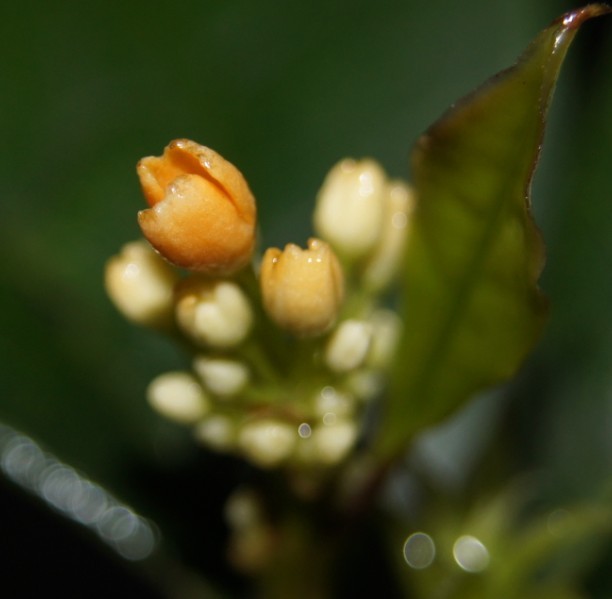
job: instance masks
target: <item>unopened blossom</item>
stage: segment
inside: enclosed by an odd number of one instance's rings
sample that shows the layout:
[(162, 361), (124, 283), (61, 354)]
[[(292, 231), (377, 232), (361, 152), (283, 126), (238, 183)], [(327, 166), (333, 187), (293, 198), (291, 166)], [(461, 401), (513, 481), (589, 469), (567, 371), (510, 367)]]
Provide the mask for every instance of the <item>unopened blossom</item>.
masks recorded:
[(105, 269), (105, 285), (107, 293), (120, 312), (129, 319), (140, 324), (151, 326), (165, 326), (172, 322), (173, 310), (173, 289), (178, 278), (174, 270), (144, 241), (135, 241), (124, 245), (120, 253), (108, 260)]
[(384, 195), (384, 209), (381, 235), (366, 263), (362, 277), (364, 284), (373, 291), (380, 291), (388, 285), (397, 271), (398, 267), (403, 256), (409, 233), (410, 221), (415, 202), (414, 193), (411, 187), (402, 181), (394, 181), (389, 183)]
[(402, 331), (402, 321), (396, 312), (388, 309), (378, 309), (370, 316), (368, 320), (372, 328), (372, 338), (367, 358), (368, 365), (375, 368), (384, 369), (388, 367), (392, 360), (398, 345)]
[(210, 404), (201, 386), (190, 373), (177, 371), (163, 374), (155, 378), (149, 385), (147, 391), (147, 397), (149, 402), (154, 409), (167, 418), (183, 424), (192, 424), (201, 419), (210, 410)]
[(353, 397), (348, 393), (344, 391), (339, 391), (333, 387), (328, 385), (323, 388), (315, 395), (313, 403), (314, 413), (322, 418), (326, 414), (334, 414), (341, 417), (350, 416), (355, 412), (355, 402)]
[(358, 161), (346, 158), (333, 167), (326, 177), (318, 195), (314, 215), (315, 230), (320, 237), (331, 244), (340, 254), (349, 258), (360, 258), (372, 250), (380, 239), (385, 207), (384, 197), (387, 183), (384, 171), (375, 161), (369, 159)]
[(226, 275), (242, 268), (250, 261), (254, 246), (256, 218), (255, 200), (244, 178), (238, 169), (213, 150), (186, 139), (180, 139), (169, 143), (161, 157), (145, 157), (138, 163), (137, 170), (145, 198), (151, 207), (139, 213), (138, 220), (145, 237), (162, 256), (175, 265), (195, 271), (217, 275)]
[(336, 329), (329, 340), (325, 349), (325, 362), (330, 369), (335, 372), (348, 372), (360, 366), (364, 361), (369, 350), (372, 336), (372, 324), (360, 320), (350, 319), (342, 322)]
[(179, 326), (186, 334), (199, 344), (215, 348), (224, 349), (237, 346), (244, 340), (250, 331), (253, 317), (249, 301), (240, 287), (234, 281), (193, 276), (180, 282), (176, 289), (176, 319)]
[(316, 458), (321, 462), (330, 465), (336, 464), (346, 457), (356, 441), (358, 434), (357, 426), (353, 420), (335, 420), (330, 424), (325, 424), (317, 426), (314, 431), (310, 440), (316, 451)]
[(270, 418), (263, 418), (247, 422), (242, 428), (238, 437), (238, 442), (246, 457), (253, 462), (265, 468), (275, 466), (288, 459), (293, 450), (298, 438), (296, 430), (288, 424), (278, 419)]
[(327, 243), (312, 237), (308, 242), (308, 249), (304, 250), (293, 244), (288, 244), (283, 251), (277, 248), (270, 248), (265, 253), (262, 262), (260, 280), (264, 307), (269, 316), (280, 326), (300, 336), (310, 336), (319, 334), (325, 331), (334, 323), (342, 302), (344, 285), (341, 267), (334, 253)]
[(249, 371), (246, 365), (239, 361), (226, 358), (210, 358), (201, 354), (195, 358), (193, 364), (193, 368), (203, 381), (206, 388), (219, 397), (226, 398), (234, 396), (242, 390), (246, 385), (249, 379)]

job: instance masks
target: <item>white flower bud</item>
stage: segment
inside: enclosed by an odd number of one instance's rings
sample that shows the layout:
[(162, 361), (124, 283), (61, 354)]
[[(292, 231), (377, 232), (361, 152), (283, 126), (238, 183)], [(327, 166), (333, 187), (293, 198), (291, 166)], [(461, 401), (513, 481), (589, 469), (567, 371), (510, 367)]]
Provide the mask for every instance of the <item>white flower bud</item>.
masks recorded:
[(378, 243), (374, 249), (373, 254), (369, 257), (362, 276), (364, 284), (372, 290), (377, 291), (385, 288), (389, 283), (396, 272), (400, 261), (402, 257), (408, 236), (411, 212), (414, 208), (414, 193), (408, 185), (402, 182), (392, 182), (387, 188), (384, 199), (385, 208), (381, 235)]
[(347, 455), (353, 446), (357, 438), (357, 427), (354, 422), (346, 420), (338, 420), (334, 424), (326, 425), (321, 425), (315, 428), (310, 440), (316, 450), (316, 455), (319, 461), (329, 465), (337, 464)]
[(340, 417), (350, 416), (354, 413), (355, 407), (355, 402), (353, 397), (349, 394), (338, 390), (331, 386), (326, 386), (314, 397), (314, 413), (321, 417), (327, 414), (334, 414)]
[(384, 196), (386, 189), (386, 177), (381, 167), (372, 160), (357, 161), (346, 159), (337, 164), (328, 174), (318, 194), (314, 216), (314, 229), (320, 237), (328, 242), (341, 254), (351, 258), (361, 257), (372, 249), (380, 239), (384, 212)]
[(325, 361), (327, 365), (332, 371), (340, 373), (349, 371), (361, 365), (364, 361), (367, 355), (371, 340), (372, 328), (369, 323), (363, 321), (350, 319), (340, 323), (334, 332), (328, 342), (325, 351)]
[(399, 341), (402, 329), (402, 320), (396, 313), (390, 310), (381, 309), (374, 312), (368, 320), (372, 326), (372, 342), (368, 353), (367, 362), (369, 366), (383, 369), (389, 366)]
[(297, 440), (297, 433), (295, 427), (275, 419), (262, 419), (248, 422), (243, 426), (239, 433), (238, 442), (246, 457), (263, 468), (273, 467), (283, 462), (291, 455)]
[(260, 280), (264, 306), (268, 315), (280, 326), (300, 336), (314, 336), (322, 333), (330, 327), (335, 320), (343, 299), (343, 290), (344, 286), (342, 269), (334, 253), (327, 243), (312, 237), (308, 242), (308, 249), (304, 250), (293, 244), (288, 244), (282, 252), (277, 248), (269, 248), (263, 257)]
[(205, 356), (197, 356), (193, 363), (194, 370), (199, 375), (207, 389), (216, 395), (224, 398), (234, 396), (244, 388), (249, 378), (249, 371), (246, 365), (238, 361), (222, 358), (209, 358)]
[(168, 419), (184, 424), (192, 424), (201, 419), (209, 411), (209, 403), (201, 386), (193, 376), (184, 372), (170, 372), (156, 377), (149, 385), (147, 391), (147, 399), (153, 408)]
[(212, 414), (197, 424), (194, 430), (194, 434), (197, 440), (217, 451), (229, 451), (233, 446), (235, 438), (235, 427), (233, 422), (229, 417), (218, 414)]
[(173, 289), (178, 278), (176, 272), (143, 240), (126, 244), (118, 255), (113, 257), (107, 262), (105, 270), (105, 285), (108, 294), (115, 305), (125, 317), (140, 324), (151, 326), (164, 326), (172, 322), (173, 302)]
[(177, 287), (176, 318), (181, 329), (198, 343), (220, 349), (233, 347), (241, 343), (249, 333), (253, 318), (249, 301), (238, 285), (233, 282), (224, 280), (214, 280), (192, 277), (181, 282)]

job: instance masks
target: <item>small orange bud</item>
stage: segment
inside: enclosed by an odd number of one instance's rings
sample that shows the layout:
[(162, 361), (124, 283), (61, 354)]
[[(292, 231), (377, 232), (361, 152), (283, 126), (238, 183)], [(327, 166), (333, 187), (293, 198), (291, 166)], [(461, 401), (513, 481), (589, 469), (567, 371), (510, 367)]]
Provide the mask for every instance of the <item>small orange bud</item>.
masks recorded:
[(162, 157), (144, 157), (136, 166), (144, 195), (151, 208), (139, 212), (138, 221), (145, 237), (162, 256), (175, 265), (195, 271), (216, 275), (227, 275), (245, 266), (251, 258), (255, 237), (256, 211), (255, 200), (244, 178), (238, 169), (214, 151), (189, 140), (181, 139), (171, 142), (165, 149)]
[(271, 248), (266, 251), (263, 258), (260, 279), (264, 306), (269, 316), (280, 326), (302, 336), (310, 336), (322, 333), (330, 327), (335, 320), (343, 298), (343, 274), (337, 258), (327, 243), (312, 237), (308, 242), (308, 249), (304, 250), (293, 244), (288, 244), (282, 252), (277, 248)]

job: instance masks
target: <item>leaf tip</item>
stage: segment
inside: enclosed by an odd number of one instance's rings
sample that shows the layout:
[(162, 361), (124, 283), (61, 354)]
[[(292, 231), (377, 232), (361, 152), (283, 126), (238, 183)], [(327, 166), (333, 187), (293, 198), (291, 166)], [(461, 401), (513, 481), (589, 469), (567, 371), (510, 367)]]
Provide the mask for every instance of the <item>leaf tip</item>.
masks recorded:
[(577, 29), (586, 21), (592, 18), (612, 13), (612, 7), (601, 3), (591, 4), (584, 7), (565, 13), (553, 22), (557, 23), (568, 29)]

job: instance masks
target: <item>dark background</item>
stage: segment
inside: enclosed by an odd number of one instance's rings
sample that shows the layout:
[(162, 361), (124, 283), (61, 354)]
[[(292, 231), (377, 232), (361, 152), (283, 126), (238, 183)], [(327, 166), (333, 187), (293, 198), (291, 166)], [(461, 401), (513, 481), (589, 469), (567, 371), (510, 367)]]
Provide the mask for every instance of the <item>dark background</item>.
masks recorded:
[[(222, 460), (195, 452), (185, 432), (162, 421), (145, 406), (144, 389), (153, 375), (183, 364), (183, 358), (165, 339), (127, 324), (110, 305), (101, 286), (104, 261), (124, 243), (139, 236), (134, 214), (144, 205), (133, 168), (140, 157), (160, 153), (170, 139), (187, 136), (215, 149), (242, 169), (258, 199), (264, 244), (304, 243), (309, 234), (313, 198), (327, 170), (342, 156), (373, 156), (394, 176), (409, 177), (408, 154), (414, 140), (449, 104), (495, 72), (512, 63), (536, 32), (575, 3), (554, 0), (468, 0), (448, 3), (417, 0), (276, 2), (272, 1), (75, 2), (42, 3), (28, 0), (3, 6), (0, 24), (0, 178), (0, 421), (32, 436), (46, 449), (100, 483), (147, 516), (168, 523), (170, 553), (225, 578), (215, 550), (196, 551), (185, 539), (205, 509), (213, 510), (243, 474)], [(612, 170), (612, 25), (610, 17), (586, 24), (573, 45), (557, 91), (534, 193), (534, 209), (548, 245), (548, 264), (542, 283), (553, 304), (551, 324), (514, 391), (508, 424), (516, 436), (515, 459), (524, 469), (546, 472), (549, 493), (560, 501), (597, 496), (609, 481), (612, 456)], [(31, 579), (47, 580), (47, 588), (70, 588), (67, 581), (111, 579), (120, 597), (140, 578), (74, 526), (55, 518), (6, 480), (0, 486), (0, 548), (12, 558), (0, 563), (1, 578), (22, 581), (22, 596), (29, 596)], [(208, 524), (213, 539), (222, 537), (224, 527)], [(109, 596), (95, 583), (87, 596)]]

